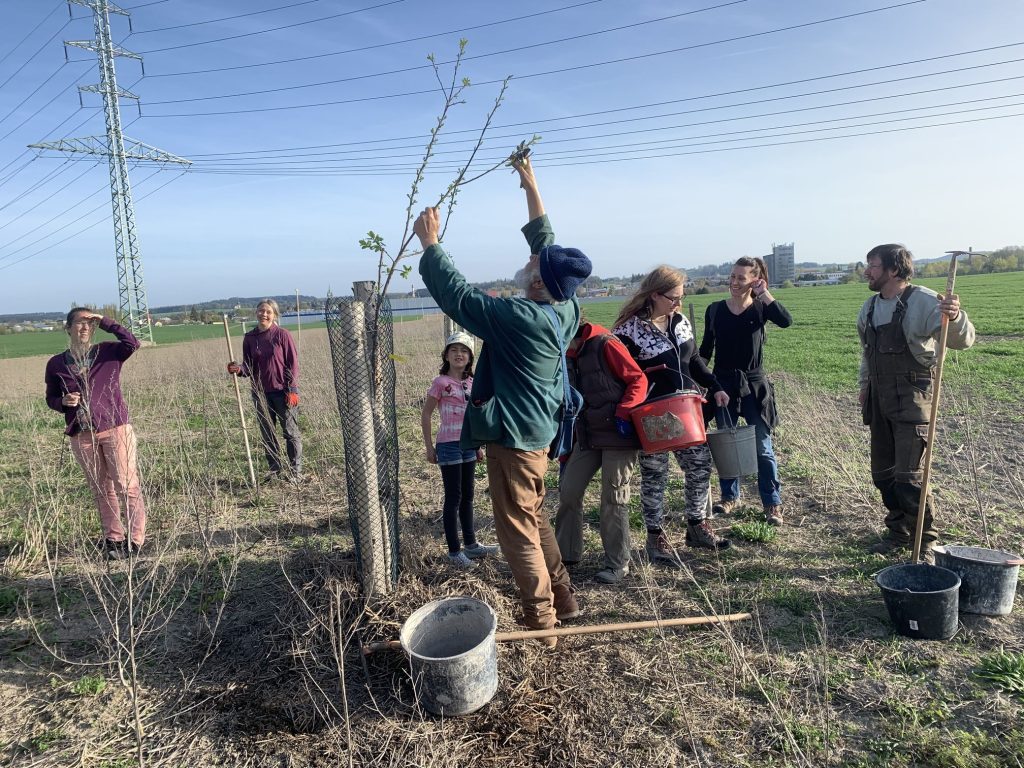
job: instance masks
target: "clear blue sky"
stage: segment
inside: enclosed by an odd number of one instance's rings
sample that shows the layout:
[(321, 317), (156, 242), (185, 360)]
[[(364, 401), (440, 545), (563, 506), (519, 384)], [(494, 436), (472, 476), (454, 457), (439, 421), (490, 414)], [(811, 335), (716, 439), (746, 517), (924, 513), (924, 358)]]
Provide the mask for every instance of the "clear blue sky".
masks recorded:
[[(436, 169), (424, 182), (422, 204), (436, 198), (471, 145), (465, 141), (482, 122), (503, 76), (515, 76), (481, 155), (499, 158), (535, 132), (543, 137), (535, 152), (538, 179), (560, 243), (583, 248), (603, 276), (645, 271), (661, 261), (683, 267), (766, 253), (774, 242), (796, 242), (797, 261), (855, 261), (878, 242), (903, 241), (922, 259), (956, 247), (992, 248), (1023, 242), (1019, 195), (1024, 154), (1024, 5), (1018, 0), (929, 0), (892, 7), (896, 0), (523, 0), (515, 4), (469, 0), (202, 0), (130, 0), (133, 34), (123, 16), (112, 15), (114, 39), (146, 60), (117, 59), (118, 83), (141, 97), (141, 116), (132, 101), (121, 104), (126, 135), (196, 162), (188, 173), (142, 165), (131, 170), (138, 228), (150, 307), (236, 295), (346, 293), (353, 280), (373, 278), (376, 264), (356, 243), (371, 228), (398, 244), (412, 171), (442, 101), (424, 57), (453, 58), (460, 36), (470, 39), (463, 71), (474, 83), (450, 118)], [(104, 134), (98, 95), (77, 93), (76, 86), (98, 82), (93, 54), (71, 47), (66, 65), (62, 41), (92, 38), (91, 11), (54, 0), (7, 3), (0, 43), (0, 296), (2, 313), (64, 309), (72, 302), (118, 301), (106, 164), (26, 153), (29, 142)], [(445, 242), (470, 280), (508, 277), (528, 255), (518, 230), (525, 220), (524, 197), (508, 171), (501, 171), (465, 187)]]

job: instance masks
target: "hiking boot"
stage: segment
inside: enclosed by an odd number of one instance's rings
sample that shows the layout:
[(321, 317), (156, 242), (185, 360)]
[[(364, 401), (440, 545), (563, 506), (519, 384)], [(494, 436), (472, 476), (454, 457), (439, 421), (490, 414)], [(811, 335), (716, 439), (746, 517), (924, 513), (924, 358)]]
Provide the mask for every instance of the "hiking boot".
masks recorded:
[(271, 484), (276, 483), (280, 481), (282, 477), (281, 472), (276, 470), (273, 470), (268, 472), (263, 476), (262, 481), (265, 484)]
[(619, 583), (629, 572), (628, 565), (620, 569), (606, 567), (595, 574), (595, 580), (601, 583), (610, 585)]
[(920, 562), (929, 565), (935, 565), (935, 554), (932, 547), (928, 546), (923, 546), (920, 555)]
[(783, 506), (780, 504), (776, 505), (765, 505), (764, 510), (765, 520), (769, 525), (776, 526), (780, 526), (784, 524), (783, 511)]
[(553, 603), (557, 619), (560, 621), (570, 620), (579, 617), (582, 613), (578, 602), (574, 596), (574, 589), (571, 585), (552, 585), (553, 599)]
[(713, 505), (711, 512), (713, 517), (728, 515), (738, 507), (739, 503), (738, 497), (733, 499), (723, 499)]
[(499, 546), (485, 545), (478, 542), (472, 545), (464, 547), (463, 551), (467, 557), (473, 560), (483, 558), (487, 556), (496, 554), (499, 550)]
[(106, 538), (101, 545), (101, 550), (107, 560), (124, 560), (128, 555), (128, 545), (125, 540), (119, 541), (114, 541)]
[(669, 542), (666, 535), (663, 531), (653, 532), (648, 530), (647, 539), (645, 547), (647, 556), (652, 564), (656, 562), (675, 566), (679, 566), (680, 562), (673, 547)]
[(887, 555), (892, 553), (909, 547), (909, 541), (894, 538), (891, 536), (886, 536), (885, 538), (869, 547), (869, 552), (882, 555)]
[(688, 522), (685, 540), (688, 546), (715, 550), (728, 548), (732, 545), (729, 540), (718, 536), (707, 520)]
[(464, 551), (461, 550), (455, 554), (449, 553), (447, 557), (448, 559), (449, 565), (457, 569), (472, 569), (476, 567), (476, 563), (474, 562), (466, 555)]

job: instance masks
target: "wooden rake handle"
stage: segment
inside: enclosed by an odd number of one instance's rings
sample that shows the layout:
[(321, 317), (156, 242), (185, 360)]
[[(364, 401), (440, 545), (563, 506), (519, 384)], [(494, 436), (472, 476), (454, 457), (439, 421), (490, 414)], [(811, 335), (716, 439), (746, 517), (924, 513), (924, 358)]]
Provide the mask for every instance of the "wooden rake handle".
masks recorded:
[[(590, 625), (496, 633), (495, 642), (510, 642), (524, 640), (581, 635), (671, 627), (727, 623), (751, 619), (751, 613), (735, 613), (737, 614), (717, 615), (631, 622)], [(397, 640), (371, 642), (362, 646), (362, 654), (367, 655), (384, 650), (402, 650), (401, 643)]]

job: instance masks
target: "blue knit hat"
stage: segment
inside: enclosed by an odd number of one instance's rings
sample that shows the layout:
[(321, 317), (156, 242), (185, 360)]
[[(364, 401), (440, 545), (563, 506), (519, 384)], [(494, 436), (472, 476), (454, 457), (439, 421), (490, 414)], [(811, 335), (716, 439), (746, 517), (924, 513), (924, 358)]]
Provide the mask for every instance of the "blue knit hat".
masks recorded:
[(565, 301), (574, 296), (578, 287), (591, 275), (592, 267), (590, 259), (577, 248), (564, 248), (553, 244), (543, 248), (539, 254), (539, 268), (541, 280), (555, 301)]

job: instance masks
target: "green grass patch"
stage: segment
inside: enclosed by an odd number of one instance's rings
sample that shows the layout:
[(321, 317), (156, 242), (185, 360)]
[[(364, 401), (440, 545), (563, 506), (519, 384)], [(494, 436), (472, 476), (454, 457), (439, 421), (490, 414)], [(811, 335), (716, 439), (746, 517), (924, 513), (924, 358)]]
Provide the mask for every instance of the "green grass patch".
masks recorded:
[(974, 674), (981, 679), (1008, 693), (1024, 699), (1024, 653), (1001, 650), (982, 658)]
[(84, 675), (76, 681), (72, 686), (72, 691), (79, 696), (96, 696), (103, 692), (106, 686), (106, 679), (101, 675)]
[(729, 531), (733, 537), (756, 543), (769, 543), (775, 540), (777, 536), (777, 531), (775, 527), (769, 525), (763, 521), (746, 521), (734, 523), (730, 528)]

